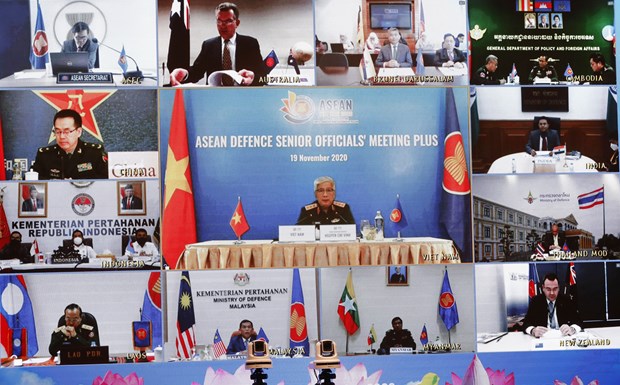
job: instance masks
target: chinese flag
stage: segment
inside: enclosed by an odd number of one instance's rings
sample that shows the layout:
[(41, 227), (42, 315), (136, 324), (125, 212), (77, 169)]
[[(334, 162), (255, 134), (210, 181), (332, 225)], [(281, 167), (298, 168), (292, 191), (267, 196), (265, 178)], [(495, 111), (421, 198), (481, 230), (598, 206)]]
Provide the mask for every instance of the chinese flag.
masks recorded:
[(189, 157), (187, 129), (183, 93), (181, 89), (176, 91), (172, 113), (168, 146), (164, 185), (165, 195), (162, 225), (162, 253), (169, 266), (176, 267), (180, 256), (187, 244), (195, 243), (197, 239), (196, 232), (196, 222), (192, 181)]
[(233, 230), (239, 239), (245, 232), (247, 232), (250, 228), (243, 210), (242, 204), (239, 198), (237, 205), (233, 214), (230, 221), (230, 225)]

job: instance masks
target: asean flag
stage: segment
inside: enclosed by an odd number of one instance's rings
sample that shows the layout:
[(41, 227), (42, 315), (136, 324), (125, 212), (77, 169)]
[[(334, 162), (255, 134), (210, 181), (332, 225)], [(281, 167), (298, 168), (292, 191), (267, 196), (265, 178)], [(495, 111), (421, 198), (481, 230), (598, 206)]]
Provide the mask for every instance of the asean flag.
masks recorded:
[(298, 268), (293, 269), (293, 276), (292, 291), (290, 313), (290, 343), (289, 345), (291, 349), (297, 348), (299, 350), (303, 350), (302, 355), (307, 356), (309, 355), (309, 342), (304, 300), (302, 287)]
[(448, 331), (457, 324), (459, 323), (459, 318), (458, 311), (455, 299), (452, 292), (447, 269), (445, 272), (439, 299), (439, 313), (440, 317), (443, 321)]

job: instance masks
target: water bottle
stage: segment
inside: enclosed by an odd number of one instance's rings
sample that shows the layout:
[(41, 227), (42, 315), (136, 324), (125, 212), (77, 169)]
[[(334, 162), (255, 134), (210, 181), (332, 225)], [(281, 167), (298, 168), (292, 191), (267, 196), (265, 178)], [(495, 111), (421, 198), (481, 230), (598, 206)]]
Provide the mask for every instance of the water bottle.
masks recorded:
[(376, 238), (374, 239), (379, 240), (383, 240), (384, 238), (384, 219), (380, 211), (381, 210), (378, 210), (375, 217)]
[(516, 173), (516, 162), (515, 158), (512, 158), (512, 172), (513, 174)]

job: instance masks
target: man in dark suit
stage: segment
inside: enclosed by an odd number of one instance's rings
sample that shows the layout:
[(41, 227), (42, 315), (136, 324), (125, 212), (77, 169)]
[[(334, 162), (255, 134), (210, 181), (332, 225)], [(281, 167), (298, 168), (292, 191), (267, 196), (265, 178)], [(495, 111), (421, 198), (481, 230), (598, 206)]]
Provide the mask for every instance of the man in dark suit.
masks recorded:
[(528, 141), (524, 151), (533, 156), (535, 156), (537, 151), (552, 152), (553, 148), (560, 145), (560, 138), (558, 132), (550, 129), (549, 120), (545, 117), (541, 117), (538, 122), (538, 130), (534, 130), (530, 132)]
[[(239, 16), (239, 10), (235, 4), (227, 2), (218, 5), (215, 11), (218, 32), (220, 36), (203, 41), (200, 53), (189, 70), (181, 68), (174, 69), (170, 75), (171, 85), (175, 86), (184, 83), (190, 82), (194, 83), (200, 80), (206, 74), (207, 78), (212, 72), (224, 70), (235, 70), (242, 78), (240, 85), (261, 85), (259, 80), (267, 73), (260, 51), (259, 43), (254, 37), (237, 34), (236, 30), (240, 23)], [(232, 86), (234, 82), (230, 77), (226, 76), (222, 79), (222, 86)]]
[(22, 203), (22, 212), (36, 212), (40, 209), (44, 209), (44, 205), (42, 199), (38, 197), (38, 192), (35, 185), (31, 185), (29, 189), (29, 193), (30, 195), (29, 199), (25, 199)]
[(565, 236), (564, 232), (559, 231), (559, 225), (554, 223), (552, 226), (551, 232), (544, 235), (543, 239), (543, 243), (546, 251), (549, 252), (553, 250), (561, 250), (565, 242)]
[(17, 231), (13, 231), (10, 235), (10, 241), (0, 252), (0, 260), (19, 259), (21, 263), (34, 263), (34, 257), (30, 253), (30, 248), (26, 245), (22, 244), (22, 238), (21, 233)]
[(129, 184), (124, 188), (125, 194), (121, 201), (121, 210), (141, 210), (143, 207), (142, 199), (134, 195), (133, 185)]
[(239, 330), (234, 332), (232, 337), (227, 348), (227, 354), (233, 354), (247, 350), (247, 346), (250, 341), (256, 341), (257, 335), (253, 328), (253, 323), (246, 319), (241, 321), (239, 326)]
[(376, 66), (393, 68), (406, 67), (412, 68), (413, 63), (409, 47), (407, 45), (400, 43), (401, 36), (399, 30), (393, 27), (388, 30), (389, 35), (388, 39), (390, 43), (381, 47), (379, 54), (376, 60)]
[(435, 58), (435, 66), (447, 67), (464, 68), (466, 60), (466, 55), (460, 50), (455, 48), (455, 40), (452, 34), (449, 33), (444, 35), (443, 48), (436, 51)]
[(549, 273), (544, 277), (542, 285), (543, 294), (540, 294), (533, 298), (528, 308), (527, 314), (523, 321), (524, 327), (524, 333), (529, 334), (537, 338), (541, 337), (550, 329), (559, 329), (563, 336), (569, 336), (581, 331), (583, 327), (581, 318), (575, 305), (570, 298), (559, 293), (559, 285), (557, 276), (553, 273)]
[(69, 40), (64, 41), (61, 52), (87, 52), (89, 56), (89, 69), (94, 68), (96, 61), (98, 46), (98, 44), (90, 39), (89, 34), (90, 30), (88, 24), (84, 22), (77, 22), (72, 26), (71, 32), (74, 38)]

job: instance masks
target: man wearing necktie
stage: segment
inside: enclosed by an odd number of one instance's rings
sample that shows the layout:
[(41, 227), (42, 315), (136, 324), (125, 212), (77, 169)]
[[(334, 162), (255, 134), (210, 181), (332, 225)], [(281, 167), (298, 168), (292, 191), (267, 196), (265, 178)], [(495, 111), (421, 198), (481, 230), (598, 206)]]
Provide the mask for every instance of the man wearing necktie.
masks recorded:
[(401, 37), (399, 30), (393, 27), (388, 30), (389, 37), (388, 35), (389, 44), (387, 44), (382, 47), (376, 60), (376, 65), (380, 67), (389, 68), (393, 68), (406, 67), (411, 68), (413, 64), (411, 53), (409, 48), (407, 45), (400, 43)]
[(550, 129), (549, 119), (544, 116), (539, 118), (537, 123), (538, 129), (530, 132), (527, 144), (525, 150), (529, 155), (536, 156), (537, 151), (540, 151), (551, 155), (553, 148), (560, 145), (560, 137), (557, 131)]
[(544, 235), (543, 238), (543, 244), (547, 252), (550, 252), (554, 250), (561, 250), (566, 241), (565, 233), (560, 230), (558, 224), (554, 223), (551, 228), (551, 232)]
[(455, 47), (455, 39), (453, 35), (449, 33), (444, 35), (444, 40), (441, 49), (437, 50), (435, 54), (435, 58), (434, 62), (435, 66), (461, 68), (465, 68), (466, 56), (463, 52)]
[[(227, 2), (217, 5), (215, 12), (217, 29), (219, 36), (204, 41), (199, 54), (190, 69), (176, 68), (170, 73), (170, 84), (174, 86), (184, 83), (194, 83), (216, 71), (227, 70), (235, 70), (243, 79), (240, 85), (249, 86), (265, 85), (259, 80), (266, 75), (267, 71), (262, 58), (258, 41), (252, 37), (239, 34), (235, 31), (240, 24), (238, 7), (234, 3)], [(235, 85), (231, 77), (225, 76), (221, 85), (228, 86)]]
[(570, 297), (560, 294), (560, 289), (557, 275), (553, 273), (549, 273), (543, 278), (542, 288), (543, 294), (536, 295), (530, 302), (527, 313), (523, 321), (524, 333), (540, 338), (551, 329), (556, 329), (560, 331), (563, 336), (569, 336), (579, 332), (583, 329), (583, 324), (576, 306), (573, 302)]
[(256, 340), (257, 334), (253, 328), (253, 323), (246, 319), (240, 322), (239, 326), (239, 330), (233, 332), (231, 339), (227, 348), (227, 354), (234, 354), (240, 352), (246, 351), (248, 343)]
[(126, 210), (140, 210), (143, 208), (143, 204), (142, 199), (134, 195), (134, 189), (132, 184), (127, 184), (124, 189), (125, 195), (121, 201), (121, 209)]
[(64, 41), (61, 52), (87, 52), (89, 56), (89, 69), (94, 68), (96, 61), (98, 47), (98, 43), (95, 42), (89, 37), (90, 31), (88, 24), (84, 22), (77, 22), (72, 26), (71, 32), (74, 38)]
[(22, 203), (22, 212), (36, 212), (40, 209), (44, 209), (42, 199), (38, 197), (38, 191), (35, 185), (30, 185), (29, 190), (29, 198), (24, 200)]

